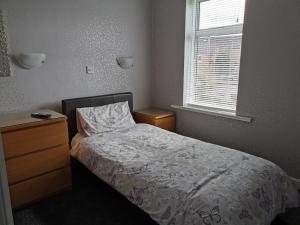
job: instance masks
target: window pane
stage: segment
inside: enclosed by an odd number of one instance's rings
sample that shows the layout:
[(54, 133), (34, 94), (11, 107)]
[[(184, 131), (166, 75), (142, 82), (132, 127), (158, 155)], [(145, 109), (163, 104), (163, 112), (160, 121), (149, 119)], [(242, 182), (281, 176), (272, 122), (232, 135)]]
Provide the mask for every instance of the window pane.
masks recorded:
[(210, 107), (219, 108), (230, 110), (235, 110), (237, 97), (241, 48), (241, 44), (242, 34), (234, 34), (232, 35), (227, 35), (208, 37), (202, 37), (198, 38), (195, 48), (195, 59), (194, 72), (193, 95), (191, 96), (190, 103), (192, 104)]
[[(189, 66), (185, 75), (185, 104), (235, 112), (237, 103), (238, 88), (240, 65), (243, 22), (244, 16), (245, 0), (211, 0), (205, 1), (199, 0), (195, 0), (193, 15), (193, 22), (200, 17), (200, 31), (197, 26), (193, 26), (193, 30), (187, 31), (195, 35), (192, 39), (192, 48), (190, 48), (190, 54), (187, 59), (186, 66)], [(200, 4), (200, 10), (194, 10), (198, 8)], [(188, 41), (191, 39), (185, 39)]]
[(210, 1), (200, 2), (200, 16), (199, 29), (206, 29), (219, 27), (230, 26), (234, 25), (243, 24), (244, 20), (245, 0), (208, 0)]

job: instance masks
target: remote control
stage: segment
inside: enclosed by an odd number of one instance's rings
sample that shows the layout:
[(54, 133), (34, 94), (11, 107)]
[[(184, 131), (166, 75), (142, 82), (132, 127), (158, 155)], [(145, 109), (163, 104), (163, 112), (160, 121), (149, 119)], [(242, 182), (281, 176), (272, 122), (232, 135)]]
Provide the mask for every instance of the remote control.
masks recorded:
[(32, 118), (43, 119), (49, 119), (51, 116), (51, 114), (36, 113), (32, 113), (31, 116)]

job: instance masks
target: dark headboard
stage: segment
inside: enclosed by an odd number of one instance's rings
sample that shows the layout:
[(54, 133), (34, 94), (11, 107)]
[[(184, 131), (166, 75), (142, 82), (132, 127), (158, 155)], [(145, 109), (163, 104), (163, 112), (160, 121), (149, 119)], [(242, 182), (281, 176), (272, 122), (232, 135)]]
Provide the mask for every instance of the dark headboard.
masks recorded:
[(69, 140), (70, 140), (70, 142), (77, 132), (76, 115), (76, 108), (92, 107), (96, 106), (100, 106), (114, 103), (128, 101), (131, 112), (133, 112), (133, 98), (132, 93), (128, 92), (126, 93), (121, 93), (105, 95), (91, 97), (87, 97), (71, 99), (62, 100), (62, 110), (63, 114), (67, 116), (68, 120)]

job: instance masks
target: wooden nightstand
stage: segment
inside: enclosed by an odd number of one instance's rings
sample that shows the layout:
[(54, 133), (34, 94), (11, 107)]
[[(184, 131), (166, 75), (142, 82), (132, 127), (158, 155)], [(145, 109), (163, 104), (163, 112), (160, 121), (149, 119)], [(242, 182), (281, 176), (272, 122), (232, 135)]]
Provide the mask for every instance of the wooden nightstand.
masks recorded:
[(134, 112), (134, 118), (137, 123), (145, 123), (153, 125), (169, 131), (175, 131), (176, 125), (176, 115), (174, 112), (155, 108), (147, 108), (149, 109), (139, 110)]
[(13, 208), (17, 208), (32, 202), (36, 201), (65, 189), (71, 187), (71, 175), (67, 125), (65, 116), (50, 110), (34, 111), (53, 114), (51, 118), (45, 120), (35, 119), (30, 117), (31, 112), (25, 113), (12, 114), (4, 116), (0, 116), (0, 130), (2, 135), (7, 174), (12, 205)]

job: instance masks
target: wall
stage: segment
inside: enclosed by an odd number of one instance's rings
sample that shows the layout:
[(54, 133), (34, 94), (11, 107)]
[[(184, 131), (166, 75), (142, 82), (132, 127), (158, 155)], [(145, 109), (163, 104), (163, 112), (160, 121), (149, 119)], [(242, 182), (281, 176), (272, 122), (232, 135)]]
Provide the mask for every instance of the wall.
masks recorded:
[[(299, 24), (300, 18), (300, 0), (248, 0), (245, 19), (238, 103), (238, 114), (254, 117), (255, 122), (251, 124), (185, 111), (178, 111), (177, 125), (179, 133), (222, 145), (235, 148), (252, 154), (266, 158), (276, 163), (287, 171), (289, 175), (300, 179), (300, 68), (300, 28)], [(182, 105), (184, 59), (185, 5), (185, 0), (153, 0), (153, 69), (154, 79), (153, 84), (154, 102), (156, 106), (167, 108), (172, 104)]]
[[(46, 64), (39, 68), (27, 71), (14, 67), (14, 77), (0, 78), (0, 112), (27, 110), (46, 107), (60, 110), (60, 101), (65, 98), (89, 96), (129, 91), (134, 93), (135, 108), (147, 107), (150, 103), (151, 97), (150, 73), (151, 69), (151, 0), (145, 0), (53, 0), (49, 1), (27, 0), (1, 0), (0, 5), (8, 13), (8, 30), (10, 38), (10, 45), (11, 53), (15, 54), (23, 52), (43, 52), (47, 54)], [(132, 56), (136, 58), (135, 67), (126, 71), (118, 67), (115, 60), (116, 56)], [(96, 72), (92, 75), (85, 74), (85, 65), (94, 65)]]

